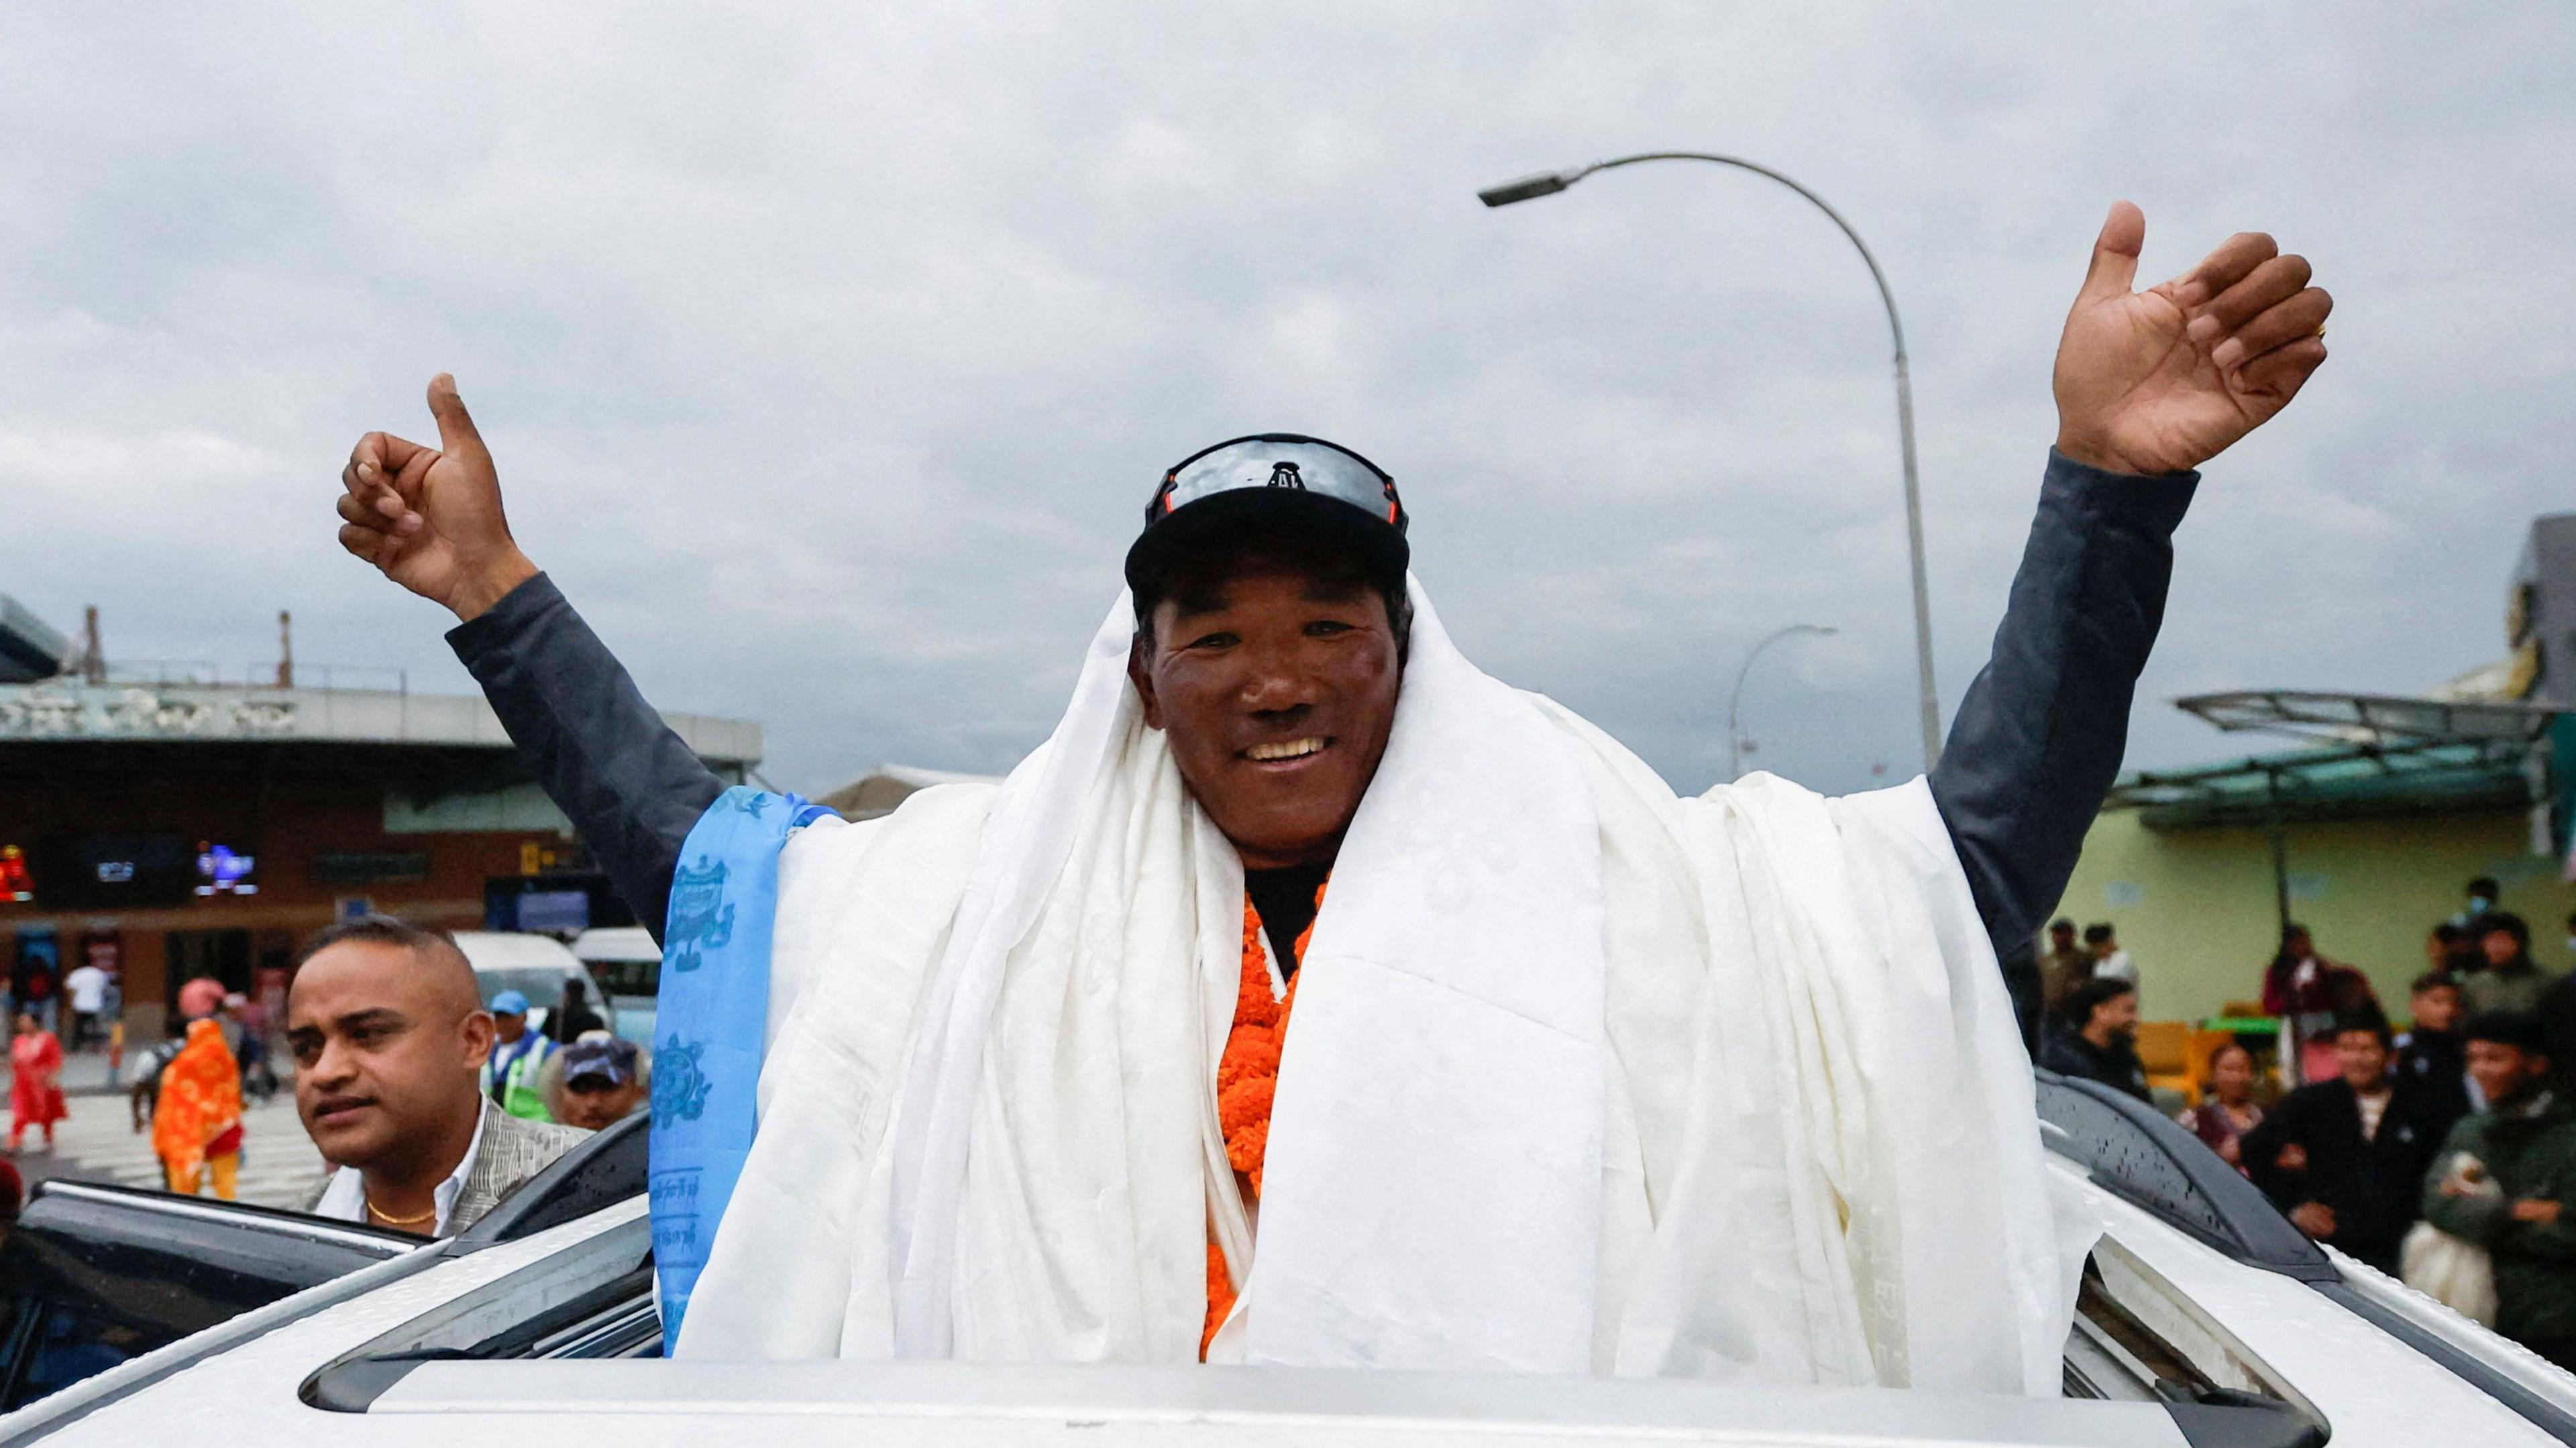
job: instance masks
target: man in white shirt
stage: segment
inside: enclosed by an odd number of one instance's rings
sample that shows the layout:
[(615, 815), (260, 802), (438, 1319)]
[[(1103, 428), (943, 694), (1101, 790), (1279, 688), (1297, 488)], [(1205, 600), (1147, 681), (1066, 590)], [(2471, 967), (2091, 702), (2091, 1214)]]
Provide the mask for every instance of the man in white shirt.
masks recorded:
[(306, 950), (289, 997), (287, 1039), (298, 1065), (295, 1083), (298, 1113), (321, 1154), (336, 1168), (305, 1208), (320, 1215), (429, 1237), (458, 1233), (588, 1133), (576, 1129), (515, 1119), (490, 1104), (479, 1083), (494, 1042), (494, 1018), (483, 1008), (470, 965), (447, 935), (385, 917), (369, 917), (324, 931)]
[(94, 963), (85, 962), (65, 976), (64, 986), (73, 1014), (71, 1049), (77, 1052), (106, 1034), (101, 1019), (111, 978), (106, 970)]
[(2093, 958), (2092, 978), (2120, 980), (2134, 987), (2140, 983), (2137, 968), (2128, 953), (2117, 942), (2113, 926), (2107, 921), (2088, 926), (2084, 934), (2086, 949)]

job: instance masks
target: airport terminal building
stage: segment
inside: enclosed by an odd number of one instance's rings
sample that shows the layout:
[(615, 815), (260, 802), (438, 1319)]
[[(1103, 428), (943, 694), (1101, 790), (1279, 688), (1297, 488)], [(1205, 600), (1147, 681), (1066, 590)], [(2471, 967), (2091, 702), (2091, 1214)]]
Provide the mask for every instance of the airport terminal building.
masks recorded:
[[(14, 993), (35, 970), (60, 975), (86, 958), (120, 973), (130, 1042), (157, 1039), (182, 980), (207, 975), (254, 996), (279, 993), (297, 941), (336, 919), (376, 910), (450, 928), (573, 930), (632, 922), (560, 814), (535, 786), (483, 699), (392, 690), (138, 681), (83, 662), (69, 645), (0, 597), (0, 837), (0, 952)], [(720, 776), (738, 782), (761, 755), (761, 727), (747, 721), (672, 714), (665, 719)]]

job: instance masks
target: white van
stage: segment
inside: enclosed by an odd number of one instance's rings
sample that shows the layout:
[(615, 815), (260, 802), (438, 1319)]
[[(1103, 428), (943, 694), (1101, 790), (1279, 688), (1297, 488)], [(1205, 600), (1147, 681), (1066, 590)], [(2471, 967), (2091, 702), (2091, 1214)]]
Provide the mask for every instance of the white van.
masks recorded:
[(580, 979), (593, 1009), (616, 1028), (612, 1000), (582, 961), (553, 936), (514, 932), (459, 932), (452, 937), (475, 971), (482, 1000), (487, 1005), (503, 991), (518, 990), (530, 1001), (529, 1027), (542, 1031), (561, 1000), (566, 982)]
[(640, 926), (585, 929), (571, 944), (571, 951), (607, 989), (615, 1007), (615, 1032), (650, 1048), (657, 1012), (658, 980), (663, 952), (648, 930)]

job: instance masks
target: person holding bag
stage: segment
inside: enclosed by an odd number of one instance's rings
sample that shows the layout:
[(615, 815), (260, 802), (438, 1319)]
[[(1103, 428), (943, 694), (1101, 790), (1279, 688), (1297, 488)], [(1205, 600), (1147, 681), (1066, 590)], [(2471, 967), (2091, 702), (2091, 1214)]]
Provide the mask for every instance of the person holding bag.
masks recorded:
[[(2576, 1193), (2576, 1109), (2549, 1086), (2551, 1064), (2540, 1023), (2523, 1013), (2491, 1012), (2472, 1019), (2466, 1032), (2469, 1071), (2490, 1104), (2489, 1111), (2459, 1120), (2429, 1170), (2422, 1200), (2425, 1223), (2490, 1258), (2494, 1292), (2493, 1327), (2561, 1367), (2576, 1368), (2576, 1222), (2562, 1208)], [(2459, 1253), (2430, 1242), (2413, 1252), (2425, 1281), (2410, 1271), (2407, 1281), (2428, 1290), (2466, 1291), (2465, 1299), (2443, 1294), (2443, 1300), (2476, 1307), (2474, 1266)]]

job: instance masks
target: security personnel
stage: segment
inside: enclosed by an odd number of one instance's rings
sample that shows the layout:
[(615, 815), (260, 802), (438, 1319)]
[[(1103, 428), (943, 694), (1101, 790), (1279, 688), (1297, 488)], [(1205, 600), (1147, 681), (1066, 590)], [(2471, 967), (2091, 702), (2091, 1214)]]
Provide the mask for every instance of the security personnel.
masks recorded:
[(556, 1046), (542, 1033), (529, 1029), (526, 1018), (530, 1002), (520, 990), (504, 990), (488, 1004), (495, 1021), (495, 1045), (482, 1073), (482, 1089), (509, 1115), (532, 1121), (552, 1120), (539, 1087), (539, 1073)]

